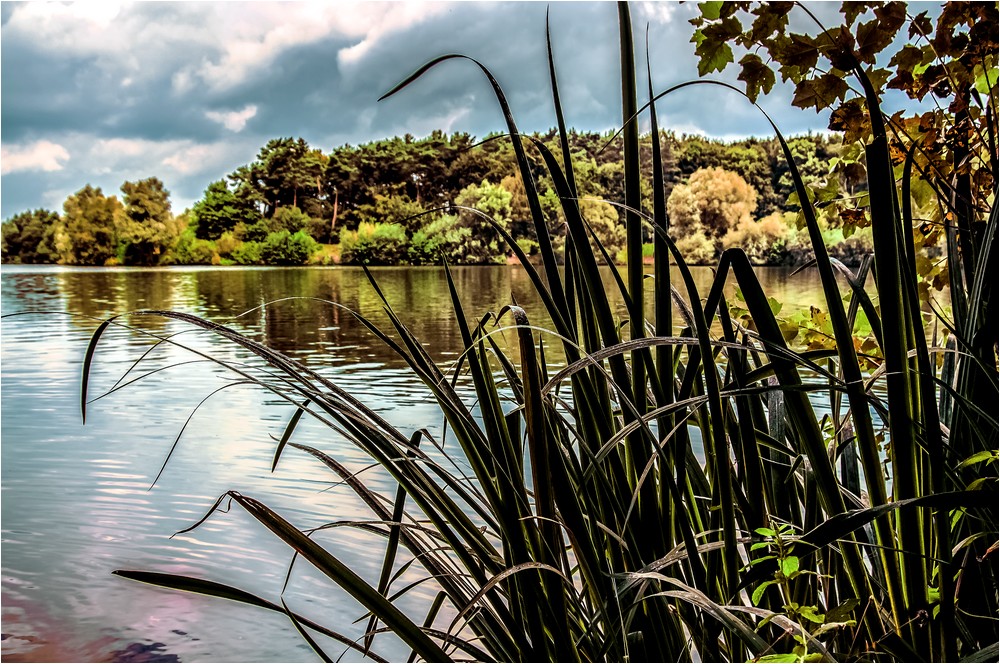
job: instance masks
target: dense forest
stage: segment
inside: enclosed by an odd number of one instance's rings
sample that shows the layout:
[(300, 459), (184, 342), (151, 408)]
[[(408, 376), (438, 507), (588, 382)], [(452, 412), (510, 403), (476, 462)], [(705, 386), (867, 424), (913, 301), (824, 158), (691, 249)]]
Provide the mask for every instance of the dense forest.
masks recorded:
[[(512, 252), (484, 214), (508, 232), (529, 256), (537, 251), (530, 212), (509, 136), (496, 134), (478, 143), (469, 134), (435, 132), (424, 138), (398, 137), (355, 146), (346, 145), (325, 153), (300, 138), (276, 138), (262, 147), (254, 160), (209, 186), (192, 208), (175, 215), (164, 183), (155, 177), (122, 184), (120, 197), (87, 185), (66, 199), (61, 213), (42, 209), (19, 213), (2, 223), (3, 262), (84, 265), (259, 264), (289, 265), (347, 263), (384, 264), (505, 263)], [(693, 263), (711, 263), (726, 247), (743, 246), (755, 262), (773, 264), (797, 262), (809, 252), (807, 237), (801, 231), (793, 185), (776, 139), (748, 139), (732, 143), (660, 132), (666, 205), (681, 252)], [(856, 161), (839, 159), (840, 142), (821, 135), (806, 135), (789, 140), (800, 170), (820, 201), (827, 192), (840, 197), (825, 203), (822, 222), (832, 253), (850, 263), (871, 249), (870, 232), (857, 224), (866, 174)], [(583, 215), (614, 261), (625, 245), (624, 212), (607, 201), (622, 201), (624, 176), (621, 139), (613, 134), (570, 132), (569, 143)], [(550, 233), (559, 244), (566, 238), (556, 189), (536, 152), (533, 173)], [(541, 143), (561, 159), (561, 147), (555, 131), (523, 137)], [(652, 136), (641, 139), (642, 168), (652, 170)], [(642, 191), (643, 211), (652, 211), (652, 187)]]

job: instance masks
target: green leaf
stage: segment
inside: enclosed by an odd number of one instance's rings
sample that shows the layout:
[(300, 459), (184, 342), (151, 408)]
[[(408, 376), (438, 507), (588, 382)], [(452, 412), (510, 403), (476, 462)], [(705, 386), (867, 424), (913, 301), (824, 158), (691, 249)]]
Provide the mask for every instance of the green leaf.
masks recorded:
[(883, 68), (875, 69), (868, 72), (868, 76), (873, 86), (878, 90), (884, 89), (888, 80), (892, 73), (890, 70)]
[(840, 622), (831, 622), (828, 614), (826, 615), (826, 621), (812, 632), (812, 636), (816, 638), (828, 632), (847, 627), (852, 627), (856, 625), (856, 621), (851, 620)]
[(271, 470), (272, 474), (275, 470), (282, 452), (306, 409), (310, 405), (310, 400), (306, 399), (299, 407), (297, 407), (282, 435), (274, 454), (272, 462)]
[(795, 322), (790, 320), (779, 321), (779, 328), (783, 338), (786, 343), (790, 342), (798, 336), (800, 329), (799, 325)]
[[(986, 70), (982, 70), (976, 78), (975, 83), (976, 89), (982, 94), (986, 95), (990, 94), (991, 88), (991, 84), (995, 86), (1000, 75), (1000, 68), (993, 67), (987, 72)], [(977, 71), (980, 69), (978, 66)]]
[[(768, 560), (776, 560), (778, 556), (772, 555), (767, 555), (750, 561), (750, 566), (752, 566), (764, 562)], [(762, 546), (769, 546), (765, 543), (759, 543), (752, 546), (750, 550), (754, 550), (754, 547), (760, 548)]]
[(796, 556), (789, 556), (781, 560), (781, 572), (787, 577), (792, 578), (798, 573), (799, 567), (799, 558)]
[(786, 67), (796, 67), (800, 73), (806, 73), (816, 66), (819, 55), (818, 45), (813, 38), (802, 34), (793, 34), (788, 37), (780, 37), (775, 39), (772, 55), (782, 66), (783, 74)]
[(752, 595), (751, 600), (754, 605), (757, 605), (762, 597), (764, 592), (768, 586), (774, 585), (778, 583), (777, 581), (772, 579), (764, 582), (757, 587), (754, 591)]
[(962, 662), (972, 663), (987, 662), (996, 662), (1000, 653), (1000, 643), (994, 643), (964, 658)]
[(771, 2), (759, 4), (751, 13), (757, 17), (753, 22), (747, 43), (745, 45), (749, 47), (753, 44), (758, 44), (769, 38), (776, 33), (782, 34), (788, 23), (788, 13), (795, 4), (791, 2)]
[(701, 38), (694, 53), (700, 58), (698, 66), (700, 76), (704, 76), (715, 71), (722, 71), (730, 63), (734, 61), (733, 51), (727, 42), (709, 38), (700, 31), (696, 31), (696, 36), (701, 32)]
[(798, 610), (798, 614), (803, 617), (814, 623), (821, 624), (825, 622), (825, 616), (818, 612), (818, 608), (814, 606), (800, 606)]
[(233, 491), (227, 493), (255, 518), (291, 547), (303, 558), (308, 561), (376, 615), (402, 639), (427, 660), (444, 661), (450, 660), (439, 645), (432, 640), (404, 614), (346, 565), (265, 505), (254, 499)]
[(911, 44), (907, 44), (893, 56), (888, 65), (898, 70), (913, 71), (914, 67), (924, 63), (924, 50)]
[(768, 303), (772, 313), (776, 315), (781, 311), (783, 304), (775, 298), (771, 297), (768, 297)]
[(789, 653), (787, 654), (776, 654), (763, 656), (754, 660), (756, 662), (790, 663), (799, 662), (799, 656), (793, 653)]
[(708, 20), (716, 20), (720, 18), (721, 12), (724, 2), (720, 0), (713, 0), (711, 1), (699, 3), (699, 8), (703, 17)]
[(996, 451), (986, 450), (977, 453), (967, 458), (959, 464), (959, 468), (970, 466), (982, 462), (992, 462), (997, 460), (998, 455)]
[(358, 651), (377, 662), (388, 661), (371, 650), (365, 651), (354, 640), (314, 622), (300, 615), (289, 612), (286, 606), (280, 606), (240, 589), (215, 582), (181, 575), (133, 570), (114, 570), (112, 574), (128, 579), (175, 590), (231, 600), (286, 614), (296, 625), (297, 630), (304, 625), (340, 642), (350, 648)]

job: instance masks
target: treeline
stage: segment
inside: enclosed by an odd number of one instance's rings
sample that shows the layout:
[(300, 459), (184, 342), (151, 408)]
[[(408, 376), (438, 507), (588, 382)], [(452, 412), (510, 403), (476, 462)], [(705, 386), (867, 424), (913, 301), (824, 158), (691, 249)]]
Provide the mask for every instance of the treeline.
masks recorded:
[[(493, 134), (477, 145), (472, 135), (435, 131), (426, 138), (398, 137), (355, 146), (345, 145), (325, 154), (302, 139), (282, 138), (269, 141), (253, 161), (207, 187), (203, 197), (181, 215), (173, 215), (167, 190), (157, 177), (122, 184), (121, 199), (88, 185), (65, 200), (62, 214), (46, 210), (23, 212), (3, 222), (2, 253), (5, 262), (101, 265), (365, 263), (369, 264), (502, 263), (511, 252), (482, 212), (508, 231), (530, 255), (535, 249), (534, 228), (509, 137)], [(710, 262), (724, 247), (743, 243), (756, 261), (775, 263), (794, 258), (799, 245), (794, 220), (793, 186), (777, 141), (752, 139), (729, 143), (663, 132), (661, 140), (668, 209), (685, 254), (694, 262)], [(625, 243), (620, 210), (606, 201), (623, 201), (622, 142), (609, 134), (570, 132), (569, 143), (582, 212), (613, 258)], [(822, 135), (804, 135), (788, 141), (804, 179), (816, 185), (834, 177), (841, 192), (865, 188), (864, 173), (836, 169), (837, 144)], [(560, 201), (537, 153), (532, 172), (549, 230), (557, 245), (565, 240)], [(531, 136), (561, 159), (561, 149), (555, 131)], [(652, 170), (652, 140), (648, 134), (642, 141), (643, 169)], [(652, 209), (652, 186), (643, 192), (643, 208)], [(867, 248), (846, 244), (840, 254), (852, 254)], [(832, 227), (832, 243), (842, 239)]]

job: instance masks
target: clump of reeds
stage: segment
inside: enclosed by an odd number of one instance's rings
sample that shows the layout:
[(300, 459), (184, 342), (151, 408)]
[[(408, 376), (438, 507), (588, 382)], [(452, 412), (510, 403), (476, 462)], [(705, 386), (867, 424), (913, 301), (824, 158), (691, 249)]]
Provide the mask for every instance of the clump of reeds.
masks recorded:
[[(830, 349), (803, 351), (789, 347), (746, 255), (736, 248), (724, 252), (711, 291), (700, 293), (673, 241), (665, 211), (655, 106), (649, 103), (654, 155), (652, 215), (641, 214), (637, 88), (629, 10), (620, 5), (625, 185), (628, 269), (618, 282), (630, 320), (623, 330), (612, 311), (578, 199), (550, 47), (549, 64), (563, 159), (520, 135), (499, 85), (481, 63), (503, 112), (534, 222), (542, 265), (520, 258), (553, 324), (543, 335), (515, 303), (473, 325), (448, 277), (465, 353), (454, 371), (435, 364), (383, 296), (392, 329), (387, 331), (358, 316), (377, 340), (393, 349), (433, 393), (472, 474), (471, 482), (425, 453), (424, 433), (403, 433), (320, 373), (232, 330), (182, 313), (147, 312), (211, 330), (263, 359), (282, 380), (264, 384), (298, 408), (275, 451), (274, 463), (291, 448), (314, 455), (369, 506), (378, 524), (363, 527), (385, 539), (384, 563), (378, 580), (364, 579), (291, 523), (252, 497), (232, 492), (219, 499), (237, 503), (356, 600), (371, 615), (366, 637), (358, 641), (293, 613), (287, 606), (205, 580), (149, 572), (117, 571), (122, 576), (285, 612), (322, 657), (329, 660), (312, 633), (324, 634), (378, 659), (376, 634), (388, 627), (424, 660), (581, 661), (833, 661), (837, 660), (984, 661), (997, 655), (997, 569), (985, 556), (997, 547), (996, 455), (997, 433), (996, 312), (997, 203), (994, 195), (981, 244), (966, 252), (949, 236), (951, 281), (950, 349), (929, 346), (919, 300), (907, 189), (913, 162), (897, 185), (876, 93), (859, 67), (875, 135), (866, 152), (875, 240), (874, 258), (854, 274), (829, 259), (810, 203), (803, 207), (836, 343)], [(302, 414), (319, 419), (370, 455), (399, 485), (394, 496), (379, 496), (329, 454), (288, 440)], [(554, 253), (532, 177), (528, 151), (539, 153), (560, 196), (569, 236), (562, 257)], [(440, 592), (422, 619), (403, 614), (394, 603), (393, 570), (404, 561), (422, 569)], [(866, 313), (878, 350), (860, 359), (854, 336), (858, 309)], [(722, 288), (732, 273), (740, 288), (750, 319), (733, 320)], [(641, 256), (644, 224), (656, 235), (653, 279), (644, 279)], [(387, 94), (396, 94), (433, 68), (461, 55), (435, 58)], [(560, 346), (566, 365), (554, 374), (545, 362), (546, 346)], [(496, 343), (493, 323), (516, 334), (516, 354)], [(801, 202), (809, 200), (789, 150), (778, 133)], [(459, 373), (475, 387), (475, 409), (455, 388)], [(85, 379), (105, 325), (96, 332), (86, 358)], [(878, 308), (863, 288), (874, 271)], [(652, 288), (655, 306), (647, 311), (642, 292)], [(850, 286), (846, 304), (838, 271)], [(682, 279), (671, 283), (671, 258)]]

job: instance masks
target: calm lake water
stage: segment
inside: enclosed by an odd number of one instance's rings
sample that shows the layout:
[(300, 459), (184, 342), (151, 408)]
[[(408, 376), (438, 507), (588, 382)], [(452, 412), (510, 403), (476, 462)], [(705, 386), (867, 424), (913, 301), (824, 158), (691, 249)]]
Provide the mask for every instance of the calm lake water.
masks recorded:
[[(111, 576), (113, 569), (143, 569), (191, 575), (234, 585), (273, 601), (279, 598), (291, 558), (289, 550), (238, 508), (214, 516), (195, 531), (170, 537), (199, 520), (222, 493), (233, 488), (263, 501), (301, 528), (370, 515), (318, 462), (290, 448), (273, 474), (269, 470), (276, 440), (294, 409), (262, 388), (236, 384), (214, 394), (193, 416), (156, 486), (149, 489), (184, 423), (203, 399), (233, 381), (233, 375), (175, 345), (162, 344), (128, 374), (134, 362), (151, 347), (151, 336), (135, 330), (111, 329), (97, 350), (90, 397), (102, 396), (124, 375), (141, 379), (90, 404), (85, 427), (80, 414), (80, 374), (87, 342), (102, 318), (136, 309), (172, 309), (223, 322), (322, 371), (407, 433), (421, 427), (440, 432), (441, 418), (428, 392), (372, 334), (346, 312), (314, 300), (271, 301), (296, 295), (337, 302), (385, 326), (381, 303), (360, 268), (247, 269), (221, 268), (97, 269), (2, 266), (0, 390), (2, 394), (2, 653), (5, 661), (316, 661), (315, 656), (285, 616), (223, 600), (162, 590)], [(443, 271), (435, 268), (384, 268), (373, 271), (388, 300), (436, 359), (446, 362), (460, 354), (461, 344)], [(544, 323), (529, 281), (519, 267), (454, 269), (459, 293), (469, 318), (500, 309), (514, 297), (538, 323)], [(283, 596), (293, 610), (346, 633), (363, 634), (361, 607), (300, 562)], [(376, 579), (383, 549), (341, 527), (316, 537), (372, 582)], [(784, 268), (759, 269), (766, 292), (793, 310), (822, 302), (813, 274), (790, 276)], [(233, 361), (249, 360), (219, 338), (175, 322), (145, 317), (130, 321), (157, 336), (184, 332), (175, 342)], [(319, 447), (359, 472), (369, 466), (363, 454), (305, 417), (293, 440)], [(376, 649), (391, 659), (405, 658), (408, 650), (386, 638)], [(422, 616), (432, 591), (409, 598), (410, 613)], [(361, 477), (388, 490), (393, 484), (371, 468)], [(698, 269), (699, 286), (707, 292), (711, 272)]]

